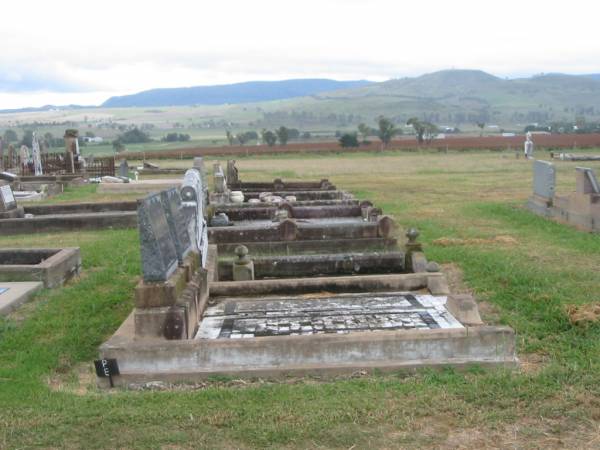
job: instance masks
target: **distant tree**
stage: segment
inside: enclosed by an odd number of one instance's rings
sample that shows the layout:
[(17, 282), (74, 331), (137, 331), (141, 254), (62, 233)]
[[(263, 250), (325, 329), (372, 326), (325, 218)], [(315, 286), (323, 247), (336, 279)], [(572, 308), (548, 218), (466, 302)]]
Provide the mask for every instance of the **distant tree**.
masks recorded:
[(339, 142), (340, 146), (344, 148), (359, 147), (359, 141), (357, 135), (357, 133), (345, 133), (339, 138)]
[(480, 137), (483, 136), (483, 132), (485, 125), (485, 123), (483, 122), (477, 122), (476, 124), (480, 129)]
[(231, 132), (230, 130), (226, 130), (226, 137), (230, 146), (234, 144), (235, 138), (235, 137)]
[(437, 126), (431, 123), (425, 121), (424, 126), (424, 131), (423, 136), (426, 143), (428, 144), (439, 134), (439, 130)]
[(121, 140), (119, 139), (117, 139), (113, 141), (112, 145), (115, 152), (120, 153), (126, 150), (125, 146)]
[(44, 135), (44, 140), (47, 147), (52, 147), (54, 146), (54, 142), (55, 140), (53, 134), (50, 132), (46, 132)]
[(18, 141), (18, 137), (17, 133), (13, 130), (11, 129), (7, 129), (4, 134), (4, 136), (3, 140), (7, 143), (16, 142)]
[(300, 131), (299, 130), (294, 128), (290, 128), (289, 130), (288, 128), (288, 139), (291, 140), (295, 140), (299, 139), (300, 135)]
[(191, 135), (187, 134), (172, 132), (174, 133), (169, 133), (161, 139), (161, 141), (166, 142), (176, 142), (181, 141), (181, 142), (185, 141), (189, 141), (191, 137), (189, 136)]
[(90, 131), (86, 131), (85, 136), (86, 137), (90, 138), (94, 138), (95, 136), (95, 134), (94, 133)]
[(424, 123), (417, 118), (415, 117), (414, 117), (409, 119), (406, 123), (406, 125), (412, 126), (414, 130), (417, 137), (417, 141), (419, 144), (423, 143), (424, 139), (423, 138), (425, 132), (425, 128)]
[(277, 141), (277, 136), (274, 132), (269, 130), (263, 129), (261, 133), (262, 140), (270, 147), (274, 146)]
[(382, 144), (382, 148), (387, 147), (391, 140), (399, 131), (393, 123), (388, 119), (381, 115), (377, 120), (378, 126), (377, 134)]
[(129, 130), (128, 130), (117, 138), (124, 144), (135, 143), (143, 143), (151, 141), (151, 139), (148, 134), (135, 127)]
[(367, 140), (372, 131), (371, 127), (370, 127), (364, 123), (360, 123), (358, 126), (358, 131), (361, 135), (363, 144), (365, 144), (368, 142)]
[(281, 145), (286, 145), (288, 141), (289, 137), (289, 129), (284, 126), (280, 126), (275, 132), (279, 141)]
[(30, 148), (32, 148), (33, 135), (33, 131), (31, 130), (25, 130), (24, 133), (23, 137), (21, 141), (20, 145), (24, 145)]

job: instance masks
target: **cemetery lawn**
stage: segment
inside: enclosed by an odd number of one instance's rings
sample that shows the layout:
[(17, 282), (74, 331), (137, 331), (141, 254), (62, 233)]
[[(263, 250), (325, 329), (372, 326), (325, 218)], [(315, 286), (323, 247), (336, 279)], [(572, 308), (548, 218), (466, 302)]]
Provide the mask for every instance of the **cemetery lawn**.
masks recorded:
[[(297, 378), (280, 381), (258, 380), (247, 382), (220, 377), (191, 389), (176, 388), (163, 391), (100, 391), (95, 388), (92, 364), (100, 344), (114, 332), (133, 307), (133, 290), (141, 272), (137, 230), (123, 230), (0, 237), (0, 247), (80, 246), (84, 265), (81, 277), (62, 289), (40, 292), (33, 302), (0, 321), (0, 448), (407, 448), (599, 448), (600, 440), (600, 318), (591, 313), (587, 322), (574, 326), (569, 319), (568, 306), (600, 305), (600, 236), (587, 234), (534, 216), (522, 207), (531, 189), (531, 162), (515, 159), (513, 153), (481, 152), (471, 153), (397, 153), (337, 155), (287, 155), (283, 157), (240, 158), (238, 165), (243, 180), (330, 178), (339, 188), (351, 190), (359, 197), (372, 199), (404, 227), (418, 226), (429, 259), (441, 262), (450, 273), (454, 291), (472, 291), (478, 300), (484, 320), (513, 326), (517, 333), (518, 351), (522, 364), (519, 370), (422, 370), (415, 373), (363, 374), (332, 380)], [(574, 163), (557, 162), (559, 194), (575, 189)], [(62, 194), (75, 200), (99, 198), (88, 186)], [(598, 171), (600, 163), (588, 163)]]

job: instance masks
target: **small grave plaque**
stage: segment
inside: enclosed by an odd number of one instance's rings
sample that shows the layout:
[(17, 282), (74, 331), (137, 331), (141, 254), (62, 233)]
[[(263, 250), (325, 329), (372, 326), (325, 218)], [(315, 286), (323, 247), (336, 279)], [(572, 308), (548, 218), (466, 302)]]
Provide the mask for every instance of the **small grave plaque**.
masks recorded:
[(112, 377), (120, 374), (119, 368), (116, 359), (101, 359), (99, 360), (95, 360), (94, 363), (96, 371), (97, 376), (101, 378), (109, 378), (111, 388), (114, 387), (113, 381)]
[(165, 214), (173, 242), (174, 242), (179, 264), (183, 264), (183, 261), (191, 249), (192, 245), (188, 231), (188, 225), (185, 213), (182, 209), (182, 204), (180, 195), (176, 188), (172, 188), (161, 192), (161, 197)]
[(142, 267), (145, 281), (150, 282), (165, 282), (173, 273), (177, 267), (177, 254), (161, 199), (160, 193), (156, 193), (138, 201), (138, 215), (142, 263)]
[(534, 163), (534, 177), (533, 184), (534, 194), (549, 199), (554, 197), (556, 172), (553, 164), (545, 161), (536, 160)]
[(2, 185), (0, 188), (0, 211), (3, 211), (13, 209), (17, 207), (16, 201), (13, 195), (12, 189), (11, 189), (10, 185)]

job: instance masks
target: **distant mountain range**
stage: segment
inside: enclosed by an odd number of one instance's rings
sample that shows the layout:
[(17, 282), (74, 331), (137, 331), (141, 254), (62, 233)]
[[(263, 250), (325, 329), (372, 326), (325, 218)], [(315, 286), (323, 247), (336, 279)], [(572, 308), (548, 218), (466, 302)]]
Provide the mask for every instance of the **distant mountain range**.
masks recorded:
[[(414, 116), (439, 124), (448, 125), (472, 124), (479, 120), (489, 124), (518, 124), (567, 120), (572, 121), (579, 114), (589, 120), (600, 120), (600, 74), (568, 75), (559, 73), (540, 75), (527, 78), (503, 79), (479, 70), (446, 70), (415, 77), (394, 79), (378, 83), (366, 81), (339, 81), (324, 79), (300, 79), (277, 81), (259, 81), (216, 86), (158, 89), (108, 99), (99, 108), (126, 107), (150, 107), (237, 104), (239, 109), (249, 102), (260, 104), (252, 111), (260, 116), (265, 126), (284, 124), (292, 117), (302, 126), (315, 126), (322, 123), (341, 127), (358, 121), (371, 122), (379, 115), (385, 115), (400, 123)], [(57, 106), (48, 105), (41, 108), (26, 108), (19, 110), (5, 110), (0, 112), (21, 112), (85, 108), (77, 105)]]
[(411, 78), (394, 79), (357, 88), (339, 90), (260, 106), (264, 112), (275, 117), (281, 113), (299, 115), (309, 111), (311, 116), (319, 118), (327, 117), (331, 114), (344, 115), (347, 121), (352, 114), (355, 121), (358, 113), (360, 121), (370, 121), (382, 114), (392, 118), (399, 123), (415, 116), (438, 124), (453, 125), (481, 121), (487, 123), (511, 123), (516, 124), (568, 120), (572, 120), (579, 115), (595, 119), (600, 118), (600, 75), (575, 75), (555, 74), (541, 75), (528, 78), (505, 79), (477, 70), (445, 70)]
[(269, 101), (309, 96), (331, 91), (361, 87), (371, 84), (371, 82), (363, 80), (357, 81), (339, 81), (327, 79), (294, 79), (279, 81), (256, 81), (224, 85), (175, 88), (154, 89), (130, 95), (111, 97), (100, 106), (102, 107), (157, 107), (194, 105), (196, 104), (207, 105), (238, 104)]

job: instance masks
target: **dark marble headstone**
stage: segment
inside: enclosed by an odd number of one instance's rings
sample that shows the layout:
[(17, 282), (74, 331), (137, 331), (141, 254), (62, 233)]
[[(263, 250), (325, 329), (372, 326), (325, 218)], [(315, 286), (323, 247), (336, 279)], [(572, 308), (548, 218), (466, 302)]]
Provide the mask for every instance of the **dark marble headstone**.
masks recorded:
[(157, 282), (166, 281), (173, 273), (176, 270), (178, 261), (177, 254), (161, 198), (161, 193), (156, 193), (138, 201), (138, 226), (139, 226), (142, 267), (145, 282)]
[(2, 182), (0, 182), (0, 212), (12, 210), (17, 208), (17, 204), (15, 199), (10, 185), (6, 184), (2, 185)]
[(182, 208), (182, 204), (180, 195), (176, 188), (172, 188), (161, 192), (161, 197), (167, 221), (175, 248), (179, 264), (183, 264), (185, 258), (193, 247), (188, 232), (188, 220), (185, 213)]

